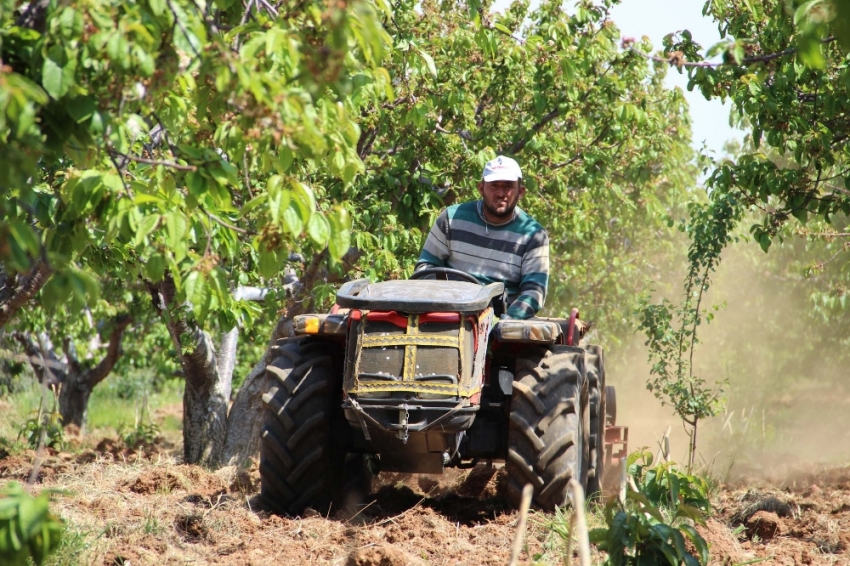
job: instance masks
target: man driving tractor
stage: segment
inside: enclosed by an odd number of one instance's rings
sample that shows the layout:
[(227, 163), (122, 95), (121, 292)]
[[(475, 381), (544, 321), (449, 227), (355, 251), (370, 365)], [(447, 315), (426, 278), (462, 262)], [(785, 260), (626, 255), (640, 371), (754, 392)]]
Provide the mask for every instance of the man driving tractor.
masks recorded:
[(549, 275), (549, 244), (547, 232), (535, 219), (517, 206), (527, 189), (522, 183), (522, 172), (517, 162), (510, 157), (499, 156), (485, 164), (478, 190), (482, 199), (451, 206), (441, 212), (430, 231), (416, 266), (417, 271), (431, 266), (452, 268), (469, 273), (485, 285), (496, 282), (504, 282), (508, 297), (507, 317), (525, 320), (534, 316), (543, 306), (547, 291)]

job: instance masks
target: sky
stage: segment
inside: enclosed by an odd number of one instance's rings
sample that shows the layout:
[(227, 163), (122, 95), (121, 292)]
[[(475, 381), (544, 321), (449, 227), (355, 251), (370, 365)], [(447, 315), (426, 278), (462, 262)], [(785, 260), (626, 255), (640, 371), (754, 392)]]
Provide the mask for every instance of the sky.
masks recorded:
[[(662, 38), (669, 33), (688, 29), (694, 38), (705, 50), (721, 40), (716, 24), (711, 18), (701, 15), (705, 0), (624, 0), (612, 10), (612, 17), (624, 37), (640, 38), (645, 35), (649, 37), (655, 50), (662, 47)], [(718, 156), (723, 155), (722, 146), (730, 139), (742, 139), (744, 133), (729, 126), (730, 103), (722, 104), (717, 100), (708, 101), (695, 89), (692, 93), (687, 90), (687, 74), (670, 68), (666, 80), (669, 87), (680, 87), (688, 101), (691, 113), (694, 147), (701, 148), (703, 143)]]
[[(662, 47), (662, 38), (669, 33), (687, 29), (692, 33), (694, 40), (707, 49), (721, 40), (714, 20), (701, 14), (706, 0), (623, 0), (612, 11), (612, 18), (621, 32), (622, 37), (640, 38), (647, 35), (656, 51)], [(680, 87), (689, 103), (692, 120), (693, 146), (699, 150), (703, 145), (717, 157), (722, 156), (724, 143), (732, 139), (742, 140), (744, 133), (729, 126), (729, 114), (730, 104), (723, 105), (718, 100), (708, 101), (695, 89), (692, 93), (687, 90), (687, 75), (671, 68), (666, 78), (669, 88)], [(496, 0), (492, 10), (501, 11), (510, 4), (510, 0)], [(565, 6), (568, 11), (572, 8), (573, 0), (567, 0)], [(532, 0), (532, 8), (538, 3)]]

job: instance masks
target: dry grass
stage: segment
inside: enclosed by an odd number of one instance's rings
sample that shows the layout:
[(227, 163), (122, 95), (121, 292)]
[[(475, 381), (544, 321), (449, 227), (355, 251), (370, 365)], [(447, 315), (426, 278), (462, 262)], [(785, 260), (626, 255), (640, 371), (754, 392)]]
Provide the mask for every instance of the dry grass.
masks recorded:
[[(255, 468), (247, 471), (227, 468), (213, 472), (180, 463), (173, 455), (161, 454), (127, 463), (106, 454), (83, 464), (83, 457), (55, 453), (46, 460), (42, 483), (31, 489), (59, 489), (51, 508), (69, 525), (65, 544), (53, 563), (64, 564), (231, 564), (368, 564), (379, 559), (392, 566), (422, 562), (429, 564), (506, 564), (518, 517), (498, 498), (490, 497), (499, 478), (491, 478), (481, 497), (461, 497), (455, 492), (464, 490), (466, 476), (446, 478), (453, 489), (430, 485), (430, 477), (391, 478), (392, 484), (378, 487), (373, 502), (351, 521), (307, 512), (304, 517), (290, 519), (266, 514), (257, 505), (258, 474)], [(532, 516), (522, 563), (530, 564), (529, 557), (546, 555), (548, 534), (543, 516)], [(31, 452), (7, 458), (0, 469), (0, 483), (29, 474)], [(433, 492), (428, 498), (417, 485), (421, 484)]]

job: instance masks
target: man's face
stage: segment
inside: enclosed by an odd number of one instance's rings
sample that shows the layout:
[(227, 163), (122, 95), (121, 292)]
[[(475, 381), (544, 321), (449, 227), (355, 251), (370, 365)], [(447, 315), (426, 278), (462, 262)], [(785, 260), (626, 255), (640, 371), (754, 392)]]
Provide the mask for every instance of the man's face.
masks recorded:
[(499, 223), (509, 220), (512, 216), (519, 200), (524, 196), (526, 188), (520, 184), (520, 181), (499, 181), (487, 182), (481, 181), (478, 185), (478, 190), (482, 197), (485, 216), (487, 219)]

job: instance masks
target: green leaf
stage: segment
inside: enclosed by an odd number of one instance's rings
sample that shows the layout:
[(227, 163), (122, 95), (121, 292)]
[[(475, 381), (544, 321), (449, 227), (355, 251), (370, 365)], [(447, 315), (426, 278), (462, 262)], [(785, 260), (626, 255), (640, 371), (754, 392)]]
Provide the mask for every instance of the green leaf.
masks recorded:
[(166, 0), (148, 0), (148, 4), (150, 8), (152, 13), (156, 16), (161, 16), (165, 12), (166, 6)]
[(832, 3), (835, 10), (835, 18), (831, 23), (839, 42), (846, 52), (850, 50), (850, 3), (842, 0), (837, 0)]
[(43, 519), (47, 515), (48, 507), (46, 499), (39, 497), (37, 499), (27, 495), (20, 498), (18, 517), (18, 522), (22, 540), (28, 540), (35, 535), (38, 528)]
[(283, 213), (282, 217), (284, 226), (289, 232), (293, 236), (297, 237), (302, 233), (304, 226), (302, 218), (292, 204)]
[(321, 213), (317, 213), (312, 215), (307, 225), (307, 231), (312, 240), (317, 244), (324, 247), (328, 242), (330, 236), (331, 230), (328, 220)]
[(644, 494), (631, 491), (629, 491), (627, 495), (628, 499), (638, 502), (641, 506), (640, 510), (650, 515), (658, 521), (663, 523), (664, 521), (663, 517), (660, 512), (656, 507), (652, 506), (648, 499)]
[(327, 216), (330, 226), (330, 233), (328, 241), (328, 247), (330, 255), (334, 260), (338, 261), (347, 253), (351, 246), (351, 218), (347, 210), (342, 207), (335, 207)]
[(511, 31), (507, 27), (502, 24), (498, 23), (494, 23), (496, 24), (493, 24), (493, 28), (499, 31), (504, 34), (510, 36), (512, 35)]
[(433, 77), (437, 78), (437, 71), (435, 63), (433, 58), (426, 51), (417, 48), (418, 53), (419, 53), (426, 65), (428, 70)]
[(147, 278), (153, 283), (157, 283), (163, 280), (164, 275), (167, 264), (166, 259), (160, 254), (153, 254), (146, 262), (144, 268), (144, 272)]
[(290, 203), (290, 196), (289, 191), (283, 189), (283, 178), (279, 175), (274, 175), (268, 180), (267, 187), (269, 212), (273, 223), (278, 224), (281, 217), (281, 212), (287, 209)]
[(45, 58), (42, 70), (42, 85), (44, 89), (52, 98), (57, 100), (67, 94), (75, 79), (76, 63), (76, 54), (65, 49), (61, 46), (55, 45), (49, 49), (47, 56)]
[(15, 243), (26, 253), (32, 257), (36, 257), (40, 254), (41, 245), (40, 241), (32, 227), (19, 220), (14, 220), (9, 223), (9, 227), (10, 233)]
[(206, 319), (209, 309), (212, 297), (206, 278), (202, 273), (196, 270), (191, 272), (186, 278), (184, 284), (184, 288), (186, 299), (191, 305), (192, 311), (197, 321), (201, 324)]
[(245, 217), (252, 211), (256, 208), (264, 203), (268, 201), (268, 195), (260, 195), (253, 198), (243, 205), (240, 211), (240, 217)]
[(271, 278), (277, 274), (281, 266), (278, 262), (276, 254), (272, 251), (262, 250), (259, 254), (259, 260), (258, 269), (260, 276), (261, 276), (267, 279)]
[(188, 223), (186, 217), (179, 211), (174, 211), (166, 214), (166, 225), (168, 236), (168, 243), (171, 248), (177, 248), (183, 241), (188, 230)]
[(798, 55), (803, 64), (811, 68), (818, 69), (823, 69), (826, 65), (826, 60), (824, 56), (821, 42), (817, 38), (801, 37), (798, 43)]
[(107, 43), (107, 53), (111, 61), (113, 61), (118, 68), (126, 70), (130, 68), (130, 46), (128, 42), (121, 31), (115, 31), (110, 37)]
[[(308, 223), (316, 208), (315, 198), (312, 190), (306, 184), (295, 181), (292, 184), (291, 206), (294, 206), (300, 218), (302, 223), (306, 225)], [(300, 231), (292, 233), (300, 233)]]
[(138, 228), (133, 242), (136, 247), (138, 247), (144, 242), (146, 237), (156, 229), (161, 219), (161, 216), (157, 214), (153, 214), (145, 217), (141, 222)]
[(222, 304), (228, 303), (230, 298), (229, 288), (227, 280), (227, 274), (224, 269), (217, 265), (209, 274), (208, 278), (211, 286), (214, 292), (218, 297)]
[(67, 40), (72, 39), (82, 34), (84, 23), (82, 15), (72, 7), (66, 7), (61, 13), (59, 20), (60, 30), (63, 37)]

